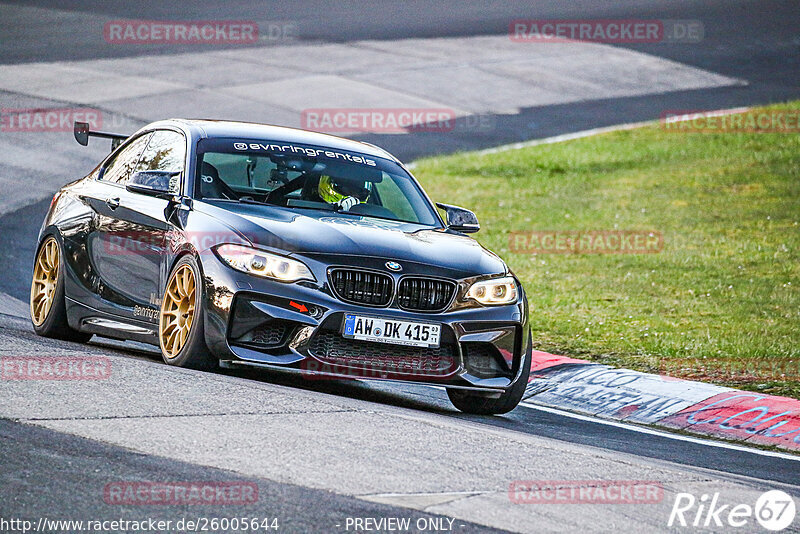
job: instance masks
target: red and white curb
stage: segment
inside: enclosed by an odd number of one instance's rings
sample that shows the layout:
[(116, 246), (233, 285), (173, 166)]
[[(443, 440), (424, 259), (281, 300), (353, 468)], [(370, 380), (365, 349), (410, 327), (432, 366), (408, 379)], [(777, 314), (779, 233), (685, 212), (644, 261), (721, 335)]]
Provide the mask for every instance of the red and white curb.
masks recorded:
[(773, 446), (794, 451), (800, 451), (800, 400), (737, 390), (725, 387), (612, 367), (587, 361), (534, 351), (531, 374), (524, 400), (529, 403), (589, 414), (599, 417), (678, 429), (697, 434)]

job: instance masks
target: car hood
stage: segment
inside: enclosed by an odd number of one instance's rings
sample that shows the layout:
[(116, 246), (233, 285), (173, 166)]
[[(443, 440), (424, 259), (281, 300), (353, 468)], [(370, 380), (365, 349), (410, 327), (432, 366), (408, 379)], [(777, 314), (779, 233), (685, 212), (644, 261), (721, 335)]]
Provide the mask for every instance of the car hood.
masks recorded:
[(465, 235), (416, 224), (365, 217), (351, 217), (318, 210), (206, 201), (197, 207), (244, 235), (253, 245), (334, 263), (361, 265), (367, 263), (358, 260), (365, 257), (426, 265), (442, 271), (441, 275), (464, 277), (505, 273), (507, 269), (504, 262), (496, 255), (484, 248), (475, 240)]

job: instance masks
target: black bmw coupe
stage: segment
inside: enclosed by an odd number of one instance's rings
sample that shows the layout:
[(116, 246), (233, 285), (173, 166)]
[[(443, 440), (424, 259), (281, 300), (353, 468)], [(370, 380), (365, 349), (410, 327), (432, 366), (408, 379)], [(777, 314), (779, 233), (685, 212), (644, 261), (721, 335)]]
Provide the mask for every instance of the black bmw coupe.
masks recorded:
[(478, 219), (467, 209), (432, 202), (405, 166), (391, 154), (370, 144), (302, 130), (247, 123), (193, 120), (169, 120), (152, 123), (130, 136), (91, 131), (86, 123), (75, 124), (75, 138), (85, 146), (93, 136), (112, 139), (112, 152), (85, 177), (63, 187), (55, 195), (41, 229), (33, 274), (30, 304), (33, 326), (38, 335), (82, 341), (96, 335), (159, 345), (166, 364), (201, 369), (246, 366), (293, 371), (311, 378), (390, 380), (444, 386), (456, 408), (469, 413), (498, 414), (512, 410), (519, 403), (528, 380), (532, 348), (525, 293), (519, 281), (500, 258), (464, 234), (479, 231)]

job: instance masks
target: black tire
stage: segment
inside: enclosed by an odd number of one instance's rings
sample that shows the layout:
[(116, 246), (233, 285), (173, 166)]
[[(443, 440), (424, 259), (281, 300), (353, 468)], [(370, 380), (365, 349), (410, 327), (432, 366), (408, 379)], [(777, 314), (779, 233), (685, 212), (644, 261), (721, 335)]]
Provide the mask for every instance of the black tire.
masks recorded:
[(459, 410), (466, 413), (480, 415), (500, 415), (512, 411), (520, 402), (525, 392), (530, 374), (531, 358), (531, 348), (530, 343), (523, 354), (522, 371), (517, 381), (509, 390), (497, 397), (491, 398), (473, 391), (451, 388), (447, 390), (448, 396), (453, 405)]
[[(83, 343), (87, 342), (92, 338), (92, 334), (76, 331), (69, 326), (66, 309), (65, 296), (65, 266), (63, 260), (60, 260), (57, 275), (57, 280), (50, 309), (42, 323), (38, 325), (34, 321), (31, 303), (34, 295), (34, 283), (32, 283), (29, 305), (31, 309), (31, 323), (36, 334), (43, 337)], [(63, 248), (57, 236), (47, 235), (40, 243), (35, 256), (35, 262), (38, 262), (43, 246), (51, 240), (56, 243), (60, 259), (64, 257)]]
[(203, 279), (196, 260), (192, 255), (185, 255), (177, 262), (171, 271), (167, 287), (169, 287), (175, 273), (183, 266), (187, 266), (192, 270), (196, 285), (194, 307), (194, 316), (185, 343), (176, 356), (170, 358), (165, 350), (161, 327), (167, 298), (165, 294), (162, 298), (162, 304), (159, 315), (159, 344), (163, 359), (167, 364), (190, 369), (210, 371), (218, 368), (220, 361), (211, 354), (205, 342), (203, 318), (204, 316)]

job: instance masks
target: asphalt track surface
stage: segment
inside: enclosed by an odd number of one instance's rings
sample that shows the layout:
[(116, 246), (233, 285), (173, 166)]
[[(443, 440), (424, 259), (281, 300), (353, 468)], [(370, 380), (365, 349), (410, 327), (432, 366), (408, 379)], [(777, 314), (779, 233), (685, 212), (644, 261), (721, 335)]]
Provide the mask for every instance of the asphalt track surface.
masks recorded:
[[(47, 8), (38, 21), (0, 20), (0, 57), (3, 63), (82, 60), (197, 50), (109, 47), (78, 32), (84, 16), (161, 19), (229, 19), (282, 20), (296, 22), (301, 40), (316, 42), (504, 34), (512, 18), (623, 18), (702, 19), (706, 35), (701, 45), (638, 45), (631, 48), (742, 80), (745, 85), (624, 98), (598, 99), (576, 104), (538, 107), (495, 117), (498, 127), (487, 133), (448, 135), (363, 136), (407, 159), (429, 154), (485, 147), (619, 123), (655, 119), (663, 109), (712, 109), (781, 101), (800, 96), (800, 9), (796, 2), (590, 2), (580, 6), (555, 3), (460, 2), (458, 10), (444, 3), (376, 1), (369, 4), (308, 2), (299, 6), (286, 3), (196, 2), (188, 13), (185, 2), (138, 3), (97, 1), (70, 5), (64, 2), (25, 2), (25, 6)], [(153, 446), (146, 438), (130, 440), (101, 425), (120, 417), (120, 425), (143, 415), (87, 415), (16, 413), (25, 392), (2, 391), (11, 400), (0, 420), (0, 517), (90, 518), (153, 516), (176, 519), (189, 516), (271, 515), (282, 519), (282, 530), (296, 532), (337, 532), (345, 517), (423, 517), (418, 505), (382, 504), (356, 497), (371, 492), (324, 484), (299, 475), (303, 469), (287, 461), (285, 478), (271, 473), (269, 466), (252, 469)], [(313, 383), (286, 376), (243, 371), (216, 374), (180, 374), (201, 392), (217, 379), (232, 387), (249, 383), (286, 397), (286, 409), (291, 413), (296, 401), (298, 421), (321, 425), (320, 434), (342, 437), (323, 420), (309, 419), (304, 402), (334, 404), (331, 415), (350, 410), (440, 425), (507, 440), (530, 436), (557, 451), (565, 451), (588, 462), (607, 460), (645, 470), (666, 467), (691, 491), (701, 479), (721, 488), (742, 484), (761, 490), (781, 488), (800, 496), (800, 462), (783, 456), (649, 433), (524, 406), (504, 417), (482, 418), (456, 413), (442, 390), (357, 382)], [(156, 510), (107, 506), (98, 496), (104, 484), (117, 480), (228, 480), (233, 479), (258, 483), (260, 506), (223, 514), (217, 509), (166, 507)], [(85, 351), (136, 366), (139, 378), (156, 380), (171, 373), (150, 351), (96, 339), (87, 347), (38, 339), (24, 320), (0, 315), (0, 355), (34, 354), (41, 356)], [(49, 203), (46, 199), (0, 217), (0, 291), (24, 301), (27, 297), (36, 233)], [(436, 509), (457, 518), (460, 531), (486, 530), (486, 525), (506, 525), (487, 509), (473, 514), (455, 507)], [(558, 524), (530, 509), (530, 522), (510, 521), (512, 530), (543, 530), (558, 531)], [(610, 531), (625, 525), (602, 525), (603, 515), (573, 513), (579, 527), (592, 531)], [(394, 458), (386, 470), (401, 473), (426, 453), (423, 447)], [(195, 438), (165, 417), (162, 429), (177, 445)], [(548, 479), (576, 479), (584, 471), (554, 462)], [(114, 398), (91, 398), (64, 399), (64, 408), (112, 402)], [(415, 493), (414, 479), (428, 480), (424, 473), (406, 474), (403, 493)], [(320, 442), (318, 453), (348, 454), (341, 445)], [(667, 516), (660, 510), (652, 514), (652, 528), (664, 528)], [(444, 494), (450, 485), (444, 480), (427, 488), (428, 493)], [(259, 464), (263, 455), (247, 450), (234, 452)], [(157, 411), (162, 407), (138, 398), (133, 404)], [(364, 449), (380, 456), (381, 444), (363, 443)], [(84, 419), (99, 429), (82, 428)]]
[[(224, 482), (230, 480), (230, 472), (131, 452), (125, 449), (32, 426), (0, 420), (0, 437), (3, 443), (4, 466), (0, 477), (4, 490), (4, 498), (0, 508), (0, 517), (44, 517), (54, 520), (74, 518), (122, 518), (140, 520), (148, 515), (131, 505), (118, 505), (99, 502), (98, 495), (110, 480), (146, 480)], [(255, 478), (239, 479), (240, 481), (257, 485), (258, 503), (236, 507), (236, 517), (279, 519), (280, 530), (294, 532), (332, 532), (345, 522), (347, 517), (408, 517), (415, 523), (421, 519), (438, 517), (433, 515), (339, 495), (327, 491)], [(219, 507), (211, 505), (169, 506), (157, 514), (159, 520), (177, 522), (184, 518), (219, 517)], [(459, 532), (501, 531), (465, 522), (459, 522)], [(38, 467), (47, 465), (57, 467), (57, 476)], [(264, 502), (270, 503), (265, 511)], [(323, 516), (320, 510), (328, 512)]]
[(800, 38), (797, 31), (800, 7), (794, 0), (757, 0), (732, 2), (727, 0), (669, 2), (661, 0), (589, 1), (580, 4), (555, 0), (538, 2), (464, 1), (455, 10), (449, 2), (376, 0), (369, 3), (367, 8), (359, 1), (341, 2), (308, 1), (301, 4), (278, 2), (191, 2), (191, 8), (180, 2), (138, 2), (112, 1), (68, 2), (54, 0), (17, 3), (29, 7), (0, 21), (0, 57), (3, 63), (23, 63), (35, 61), (69, 61), (197, 51), (199, 46), (149, 45), (108, 46), (96, 32), (86, 32), (86, 26), (94, 17), (172, 20), (193, 19), (247, 19), (263, 24), (284, 22), (295, 25), (299, 42), (311, 43), (507, 34), (511, 19), (642, 19), (701, 20), (705, 33), (700, 43), (673, 44), (667, 43), (615, 44), (619, 48), (635, 50), (745, 81), (740, 85), (712, 89), (688, 90), (625, 98), (604, 98), (602, 94), (586, 102), (524, 108), (513, 114), (496, 114), (491, 131), (477, 131), (456, 127), (456, 132), (419, 134), (406, 136), (372, 134), (360, 138), (382, 146), (406, 160), (425, 155), (482, 148), (609, 125), (657, 119), (664, 110), (718, 109), (783, 101), (797, 97), (800, 80)]

